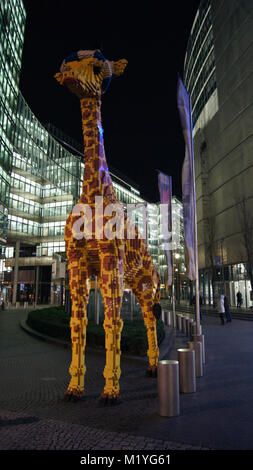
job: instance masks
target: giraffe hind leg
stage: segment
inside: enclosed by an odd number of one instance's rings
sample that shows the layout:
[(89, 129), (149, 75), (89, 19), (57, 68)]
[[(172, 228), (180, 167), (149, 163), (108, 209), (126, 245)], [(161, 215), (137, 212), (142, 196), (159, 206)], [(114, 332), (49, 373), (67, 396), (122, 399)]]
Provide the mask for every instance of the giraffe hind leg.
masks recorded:
[(137, 300), (142, 310), (143, 318), (145, 326), (147, 331), (148, 349), (147, 353), (149, 361), (148, 367), (146, 371), (146, 376), (151, 377), (157, 377), (157, 366), (159, 355), (159, 350), (157, 342), (156, 317), (154, 311), (152, 289), (148, 287), (144, 290), (138, 289), (133, 289)]
[[(120, 316), (121, 305), (123, 292), (123, 274), (121, 269), (119, 269), (121, 261), (117, 259), (111, 259), (109, 260), (105, 260), (101, 275), (100, 290), (103, 298), (105, 318), (104, 321), (106, 358), (106, 364), (104, 370), (105, 386), (99, 400), (100, 404), (105, 405), (113, 405), (119, 402), (119, 381), (121, 373), (120, 364), (120, 359), (121, 353), (120, 349), (121, 333), (123, 326), (123, 322)], [(106, 266), (110, 266), (110, 272), (107, 271)], [(109, 265), (107, 261), (110, 261)]]
[(65, 401), (76, 401), (84, 395), (84, 379), (86, 370), (84, 353), (86, 342), (86, 328), (88, 323), (86, 309), (88, 302), (89, 295), (88, 282), (88, 274), (85, 259), (81, 258), (79, 259), (74, 259), (69, 262), (69, 277), (70, 291), (72, 303), (72, 311), (70, 323), (72, 347), (72, 359), (69, 371), (71, 379), (65, 395)]

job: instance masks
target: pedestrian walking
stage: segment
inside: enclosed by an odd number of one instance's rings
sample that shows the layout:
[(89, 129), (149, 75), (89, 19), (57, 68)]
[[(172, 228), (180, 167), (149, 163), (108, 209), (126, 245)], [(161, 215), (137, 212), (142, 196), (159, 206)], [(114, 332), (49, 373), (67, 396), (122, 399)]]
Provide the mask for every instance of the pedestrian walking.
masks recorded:
[(230, 305), (229, 300), (227, 296), (224, 296), (224, 304), (226, 319), (227, 322), (231, 322), (232, 320), (230, 310)]
[(238, 291), (236, 295), (237, 299), (237, 307), (241, 308), (242, 302), (242, 295), (240, 291)]
[(224, 325), (225, 324), (224, 319), (225, 308), (224, 303), (224, 296), (222, 293), (220, 297), (219, 308), (219, 313), (221, 321), (221, 325)]
[[(202, 298), (200, 294), (199, 296), (199, 307), (200, 319), (202, 322)], [(196, 296), (193, 296), (192, 301), (192, 305), (194, 305), (195, 307), (196, 303)]]
[(202, 297), (200, 294), (199, 299), (199, 305), (200, 317), (201, 322), (202, 320)]

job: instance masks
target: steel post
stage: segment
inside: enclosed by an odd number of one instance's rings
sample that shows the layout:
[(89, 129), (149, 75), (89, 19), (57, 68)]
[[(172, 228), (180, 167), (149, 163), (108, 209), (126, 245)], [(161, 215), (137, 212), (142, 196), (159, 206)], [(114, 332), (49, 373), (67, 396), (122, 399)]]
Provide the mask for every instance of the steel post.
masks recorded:
[(189, 344), (189, 348), (195, 351), (195, 365), (196, 377), (202, 377), (203, 375), (203, 362), (202, 343), (199, 341), (193, 341), (188, 343)]
[(158, 362), (158, 366), (157, 370), (158, 372), (157, 382), (158, 386), (158, 411), (159, 415), (169, 417), (178, 416), (180, 413), (179, 386), (179, 365), (178, 361), (170, 360), (163, 360)]
[(179, 372), (179, 387), (181, 393), (194, 393), (196, 390), (196, 382), (195, 359), (195, 351), (192, 349), (178, 349)]

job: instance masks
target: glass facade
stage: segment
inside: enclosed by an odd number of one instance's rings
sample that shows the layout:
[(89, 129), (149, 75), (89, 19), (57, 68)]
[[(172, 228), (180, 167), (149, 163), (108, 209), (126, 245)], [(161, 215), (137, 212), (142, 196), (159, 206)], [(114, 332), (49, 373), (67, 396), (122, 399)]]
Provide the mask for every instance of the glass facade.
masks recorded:
[[(59, 280), (61, 293), (65, 274), (65, 265), (62, 261), (65, 257), (64, 230), (67, 216), (80, 197), (84, 170), (83, 153), (81, 147), (51, 125), (43, 126), (32, 112), (19, 90), (19, 76), (21, 64), (25, 19), (25, 11), (21, 0), (0, 0), (0, 32), (1, 36), (0, 47), (0, 120), (0, 245), (3, 258), (0, 262), (1, 280), (5, 282), (4, 288), (0, 281), (1, 296), (5, 292), (5, 299), (13, 302), (13, 295), (17, 301), (32, 300), (41, 303), (51, 303), (55, 293), (59, 291)], [(141, 196), (137, 186), (117, 170), (112, 169), (110, 173), (117, 198), (123, 205), (125, 209), (127, 204), (132, 204), (134, 211), (134, 219), (145, 238), (147, 230), (147, 244), (154, 261), (164, 279), (165, 275), (164, 269), (165, 263), (161, 234), (159, 204), (146, 202)], [(181, 233), (181, 203), (174, 199), (173, 206), (173, 222), (175, 229)], [(13, 294), (15, 256), (19, 258), (17, 293)]]
[[(192, 107), (193, 125), (195, 129), (199, 119), (201, 122), (201, 112), (202, 114), (202, 121), (204, 116), (205, 122), (213, 116), (218, 109), (218, 105), (216, 88), (216, 73), (212, 25), (210, 0), (202, 0), (196, 15), (188, 42), (185, 58), (184, 67), (184, 82), (187, 89), (191, 96), (192, 102)], [(206, 113), (202, 113), (204, 109)]]
[(8, 223), (8, 239), (15, 240), (19, 233), (30, 235), (36, 238), (33, 243), (37, 243), (45, 237), (54, 237), (59, 236), (63, 237), (66, 218), (74, 204), (78, 200), (80, 193), (82, 172), (84, 167), (80, 156), (73, 155), (54, 138), (49, 133), (41, 124), (29, 108), (22, 95), (19, 92), (17, 108), (15, 132), (13, 142), (13, 157), (10, 184), (9, 212)]
[(81, 161), (80, 157), (76, 157), (57, 142), (40, 123), (28, 106), (21, 94), (19, 93), (17, 110), (16, 129), (14, 140), (15, 156), (14, 166), (31, 175), (38, 176), (45, 180), (45, 184), (41, 185), (42, 197), (48, 197), (72, 193), (74, 200), (78, 200), (79, 189), (75, 182), (80, 179), (81, 165)]
[(13, 142), (15, 131), (15, 124), (17, 105), (19, 80), (21, 65), (26, 13), (23, 4), (21, 0), (1, 0), (0, 5), (0, 250), (3, 254), (7, 235), (8, 206), (9, 202), (11, 171), (12, 166)]
[[(231, 306), (236, 306), (236, 293), (240, 291), (243, 298), (243, 307), (253, 308), (251, 246), (252, 236), (246, 234), (252, 212), (252, 189), (251, 127), (247, 126), (252, 114), (252, 81), (250, 75), (252, 59), (252, 27), (250, 20), (252, 13), (252, 2), (247, 2), (247, 10), (243, 1), (219, 2), (212, 0), (202, 0), (193, 23), (187, 47), (184, 65), (184, 81), (192, 97), (194, 142), (196, 162), (196, 180), (200, 275), (200, 292), (205, 303), (216, 304), (222, 292), (228, 295)], [(247, 214), (243, 209), (239, 201), (247, 201)], [(246, 217), (247, 221), (247, 230), (242, 220)], [(203, 132), (196, 132), (203, 128)]]
[[(174, 280), (176, 287), (176, 298), (179, 300), (182, 295), (182, 287), (185, 274), (185, 256), (184, 233), (183, 208), (182, 202), (175, 197), (172, 197), (172, 241), (173, 245), (172, 260), (174, 271)], [(159, 205), (158, 207), (158, 218), (159, 222), (158, 227), (158, 241), (157, 246), (158, 250), (158, 265), (161, 278), (161, 291), (162, 295), (165, 295), (165, 287), (167, 279), (167, 271), (168, 273), (166, 254), (165, 256), (162, 229), (161, 215), (159, 212)]]

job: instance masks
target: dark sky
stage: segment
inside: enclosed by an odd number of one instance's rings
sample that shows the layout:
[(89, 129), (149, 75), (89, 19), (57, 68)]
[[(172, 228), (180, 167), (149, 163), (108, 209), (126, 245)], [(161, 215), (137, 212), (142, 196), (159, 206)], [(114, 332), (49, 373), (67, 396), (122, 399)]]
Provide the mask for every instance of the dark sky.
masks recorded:
[(110, 60), (127, 59), (128, 65), (123, 75), (112, 82), (107, 92), (103, 95), (102, 114), (105, 148), (109, 169), (111, 164), (139, 184), (142, 195), (154, 202), (159, 200), (156, 168), (172, 176), (173, 193), (181, 198), (181, 173), (184, 156), (184, 145), (176, 102), (177, 76), (183, 74), (183, 62), (188, 37), (200, 0), (183, 0), (175, 2), (154, 1), (150, 2), (101, 2), (78, 0), (67, 1), (61, 0), (24, 0), (27, 16), (20, 87), (22, 93), (33, 112), (42, 123), (51, 122), (71, 137), (82, 143), (81, 117), (78, 98), (56, 82), (54, 75), (59, 69), (62, 59), (76, 50), (97, 48), (102, 41), (104, 56)]

